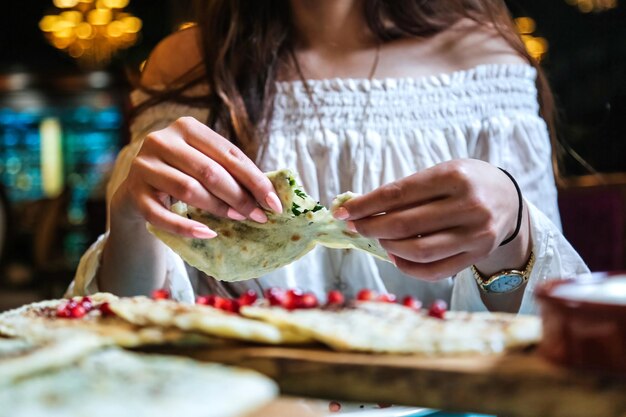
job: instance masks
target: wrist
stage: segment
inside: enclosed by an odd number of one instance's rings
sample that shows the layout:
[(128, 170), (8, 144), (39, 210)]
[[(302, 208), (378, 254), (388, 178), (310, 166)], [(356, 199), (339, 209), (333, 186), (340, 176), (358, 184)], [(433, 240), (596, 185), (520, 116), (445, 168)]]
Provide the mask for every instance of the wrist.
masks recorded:
[(484, 275), (491, 275), (496, 273), (505, 269), (515, 269), (522, 268), (526, 263), (530, 255), (532, 248), (532, 243), (530, 229), (530, 221), (527, 206), (524, 204), (519, 232), (515, 238), (505, 245), (497, 247), (488, 257), (474, 264), (480, 273)]

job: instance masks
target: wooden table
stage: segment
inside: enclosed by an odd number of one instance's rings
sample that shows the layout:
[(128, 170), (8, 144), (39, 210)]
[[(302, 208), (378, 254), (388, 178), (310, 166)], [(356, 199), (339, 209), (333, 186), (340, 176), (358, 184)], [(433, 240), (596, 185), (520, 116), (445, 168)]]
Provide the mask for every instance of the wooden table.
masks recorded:
[(217, 362), (251, 368), (267, 375), (277, 381), (283, 394), (350, 401), (389, 403), (400, 405), (408, 405), (463, 412), (473, 412), (515, 417), (626, 417), (626, 377), (569, 370), (550, 364), (533, 353), (517, 353), (498, 356), (474, 356), (435, 358), (419, 356), (385, 355), (334, 352), (321, 347), (294, 348), (233, 345), (209, 348), (194, 348), (158, 351), (162, 353), (179, 354), (203, 361)]

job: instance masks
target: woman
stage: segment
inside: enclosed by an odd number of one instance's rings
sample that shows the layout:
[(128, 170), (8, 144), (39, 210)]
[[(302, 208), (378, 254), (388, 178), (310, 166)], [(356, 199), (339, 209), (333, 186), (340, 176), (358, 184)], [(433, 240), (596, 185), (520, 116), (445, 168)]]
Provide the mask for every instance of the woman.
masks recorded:
[[(362, 287), (417, 296), (427, 303), (438, 298), (451, 301), (453, 309), (535, 312), (532, 290), (542, 279), (584, 272), (588, 269), (561, 234), (551, 160), (551, 146), (546, 122), (551, 123), (550, 95), (542, 76), (516, 36), (503, 2), (494, 0), (389, 1), (375, 0), (294, 0), (252, 1), (203, 1), (197, 27), (171, 35), (155, 49), (142, 76), (143, 89), (132, 94), (140, 113), (132, 125), (133, 142), (121, 152), (109, 188), (109, 230), (83, 257), (71, 290), (75, 294), (101, 290), (127, 295), (167, 287), (177, 299), (192, 301), (195, 292), (234, 293), (273, 286), (306, 288), (320, 295), (337, 287), (351, 296)], [(264, 210), (282, 211), (271, 184), (261, 173), (281, 168), (296, 169), (305, 189), (327, 206), (338, 193), (350, 190), (364, 195), (345, 204), (334, 214), (361, 234), (379, 239), (396, 265), (378, 261), (363, 253), (317, 248), (300, 260), (259, 279), (235, 284), (220, 284), (185, 267), (181, 259), (145, 231), (145, 222), (187, 236), (209, 239), (217, 234), (203, 225), (168, 212), (167, 204), (170, 197), (235, 220), (267, 221)], [(507, 269), (522, 269), (530, 279), (507, 279)], [(500, 288), (484, 285), (493, 273)]]

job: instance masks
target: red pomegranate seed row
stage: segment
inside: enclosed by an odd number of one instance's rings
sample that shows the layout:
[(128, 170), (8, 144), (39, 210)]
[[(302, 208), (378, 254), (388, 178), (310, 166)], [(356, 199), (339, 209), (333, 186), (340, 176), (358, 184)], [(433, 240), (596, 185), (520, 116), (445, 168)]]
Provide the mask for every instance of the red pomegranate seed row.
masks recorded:
[[(264, 295), (271, 306), (278, 306), (289, 310), (315, 308), (320, 305), (316, 296), (310, 292), (305, 293), (298, 289), (283, 289), (275, 287), (264, 290)], [(227, 298), (214, 295), (198, 296), (196, 300), (197, 304), (210, 306), (229, 312), (238, 313), (241, 306), (252, 305), (258, 298), (257, 293), (252, 290), (248, 291), (235, 299)], [(421, 301), (411, 296), (405, 296), (400, 302), (393, 293), (384, 293), (380, 294), (374, 290), (365, 288), (357, 292), (356, 301), (373, 301), (391, 303), (400, 303), (404, 306), (417, 311), (421, 310), (423, 305)], [(429, 307), (428, 316), (443, 319), (447, 308), (446, 302), (442, 300), (437, 300)], [(345, 297), (339, 290), (330, 290), (327, 295), (326, 306), (343, 306), (346, 302)], [(153, 293), (153, 298), (160, 299), (165, 298), (160, 289), (156, 298)]]
[(71, 299), (59, 305), (56, 310), (56, 317), (60, 318), (77, 319), (83, 317), (93, 310), (99, 310), (102, 316), (106, 317), (115, 315), (107, 302), (103, 303), (99, 306), (94, 305), (90, 297), (86, 296), (78, 301)]
[(245, 306), (253, 304), (257, 300), (258, 296), (256, 292), (252, 290), (249, 290), (236, 299), (227, 298), (214, 295), (198, 296), (196, 299), (196, 304), (210, 306), (227, 312), (238, 313), (241, 306)]

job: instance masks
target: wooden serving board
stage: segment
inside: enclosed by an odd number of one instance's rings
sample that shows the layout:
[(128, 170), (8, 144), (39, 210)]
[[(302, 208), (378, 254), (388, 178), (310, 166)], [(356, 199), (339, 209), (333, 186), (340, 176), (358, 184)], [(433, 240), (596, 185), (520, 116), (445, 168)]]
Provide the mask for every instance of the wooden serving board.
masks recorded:
[(198, 360), (224, 363), (255, 369), (277, 381), (283, 394), (360, 402), (374, 402), (435, 408), (451, 411), (484, 413), (515, 417), (626, 417), (626, 376), (607, 375), (569, 370), (550, 364), (534, 353), (514, 353), (498, 356), (468, 356), (435, 358), (420, 356), (343, 353), (315, 347), (301, 348), (271, 347), (232, 345), (220, 347), (166, 350), (160, 349), (159, 353), (184, 355)]

